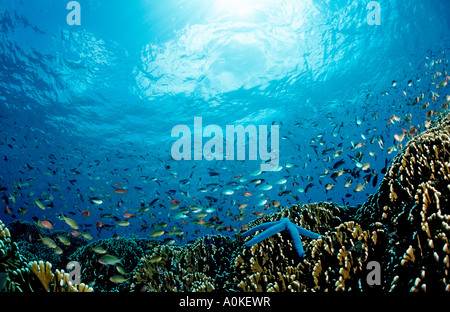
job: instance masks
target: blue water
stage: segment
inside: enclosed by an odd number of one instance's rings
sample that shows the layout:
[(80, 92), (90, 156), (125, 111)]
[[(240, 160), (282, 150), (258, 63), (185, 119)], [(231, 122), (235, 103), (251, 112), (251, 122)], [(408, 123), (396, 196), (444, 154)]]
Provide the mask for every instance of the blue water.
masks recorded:
[[(366, 1), (187, 0), (145, 1), (80, 1), (80, 25), (67, 25), (67, 1), (38, 0), (34, 1), (0, 0), (0, 154), (1, 220), (8, 222), (19, 218), (33, 222), (49, 220), (55, 230), (73, 230), (61, 218), (61, 213), (77, 222), (80, 232), (89, 232), (94, 238), (125, 237), (148, 237), (156, 228), (166, 231), (159, 239), (174, 238), (179, 245), (207, 234), (232, 235), (260, 214), (278, 211), (281, 207), (324, 201), (355, 207), (376, 191), (386, 167), (401, 148), (393, 137), (411, 126), (423, 132), (427, 111), (440, 109), (446, 93), (444, 89), (435, 103), (429, 97), (435, 83), (446, 78), (433, 76), (448, 69), (449, 37), (448, 1), (380, 1), (380, 25), (368, 25)], [(261, 159), (229, 160), (172, 160), (171, 149), (176, 139), (170, 135), (175, 125), (186, 125), (194, 131), (194, 117), (202, 117), (203, 126), (218, 125), (224, 132), (227, 125), (279, 125), (279, 170), (252, 175), (260, 168)], [(133, 214), (127, 227), (117, 225), (125, 213)], [(104, 200), (99, 206), (89, 202), (92, 196)], [(426, 96), (418, 105), (412, 105), (421, 92)], [(36, 198), (46, 206), (44, 211), (36, 205)], [(371, 166), (365, 172), (359, 167), (367, 162)], [(116, 188), (127, 189), (127, 194), (115, 193)], [(332, 172), (342, 170), (341, 175), (332, 179)], [(174, 228), (182, 231), (181, 236), (169, 232)], [(359, 184), (366, 186), (362, 191), (354, 191)], [(388, 123), (392, 115), (401, 120)], [(183, 218), (174, 217), (184, 209)], [(264, 185), (271, 185), (272, 189), (262, 190)], [(281, 179), (286, 179), (285, 184), (275, 184)], [(332, 168), (341, 159), (343, 164)], [(430, 107), (422, 108), (428, 100)], [(351, 178), (351, 186), (344, 185)]]

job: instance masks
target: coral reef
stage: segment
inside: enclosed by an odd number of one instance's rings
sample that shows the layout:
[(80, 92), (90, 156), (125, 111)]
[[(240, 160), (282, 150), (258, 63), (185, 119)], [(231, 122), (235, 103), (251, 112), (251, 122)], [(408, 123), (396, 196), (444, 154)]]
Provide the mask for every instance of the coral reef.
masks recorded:
[(51, 269), (52, 269), (51, 263), (47, 262), (40, 261), (38, 262), (34, 261), (29, 263), (29, 269), (41, 283), (42, 286), (46, 292), (91, 292), (94, 290), (92, 288), (82, 283), (78, 285), (73, 285), (71, 281), (69, 281), (69, 274), (64, 272), (64, 270), (60, 271), (57, 269), (54, 274)]
[(375, 220), (382, 225), (389, 237), (386, 250), (381, 260), (381, 264), (385, 271), (384, 278), (387, 282), (386, 290), (395, 291), (450, 291), (448, 272), (450, 265), (449, 261), (450, 211), (450, 115), (446, 115), (432, 127), (408, 142), (401, 153), (396, 156), (377, 192), (358, 210), (357, 218), (362, 225), (368, 226)]
[(28, 282), (30, 278), (30, 273), (27, 266), (27, 260), (19, 252), (17, 243), (11, 241), (10, 230), (0, 221), (0, 273), (2, 273), (4, 281), (2, 287), (3, 291), (10, 292), (21, 292), (32, 291)]
[(154, 248), (153, 251), (141, 259), (141, 264), (136, 269), (131, 288), (135, 291), (221, 291), (229, 289), (231, 284), (229, 270), (233, 252), (237, 246), (235, 241), (230, 238), (219, 235), (201, 237), (193, 243), (188, 244), (183, 247), (162, 245)]
[[(153, 247), (156, 243), (146, 239), (136, 239), (122, 238), (116, 239), (112, 238), (103, 240), (95, 241), (78, 249), (76, 252), (69, 256), (69, 260), (77, 261), (80, 265), (81, 269), (81, 276), (83, 281), (94, 287), (96, 291), (127, 291), (129, 287), (128, 283), (130, 274), (138, 264), (139, 260), (145, 253), (147, 249)], [(104, 255), (111, 255), (118, 258), (121, 261), (115, 265), (103, 264), (98, 261)], [(116, 275), (122, 275), (127, 282), (117, 283), (110, 278)]]
[[(449, 245), (448, 240), (450, 225), (449, 197), (450, 193), (450, 120), (448, 114), (425, 132), (411, 139), (395, 158), (377, 192), (360, 208), (339, 213), (339, 209), (317, 210), (315, 215), (308, 206), (301, 207), (304, 213), (300, 214), (295, 206), (253, 222), (248, 227), (282, 217), (290, 217), (291, 221), (323, 235), (307, 244), (305, 260), (296, 261), (292, 253), (292, 247), (283, 232), (259, 244), (243, 250), (235, 262), (236, 275), (235, 280), (242, 291), (399, 291), (405, 292), (412, 291), (442, 292), (450, 290), (448, 278), (449, 268)], [(373, 260), (380, 265), (383, 278), (381, 284), (375, 286), (367, 282), (368, 274)], [(316, 221), (318, 226), (325, 224), (321, 229), (313, 228)], [(335, 215), (342, 223), (338, 224), (334, 223)], [(327, 222), (322, 222), (323, 216), (328, 216)]]
[(283, 231), (288, 231), (294, 244), (294, 246), (299, 256), (299, 257), (303, 258), (304, 254), (303, 246), (301, 240), (301, 236), (305, 236), (314, 239), (320, 238), (320, 235), (316, 233), (307, 230), (293, 223), (287, 218), (282, 218), (279, 220), (266, 223), (256, 226), (240, 235), (243, 237), (249, 236), (259, 231), (265, 230), (259, 234), (254, 236), (250, 241), (245, 241), (245, 246), (249, 247), (262, 241), (271, 236)]
[[(440, 116), (427, 131), (412, 138), (394, 159), (377, 191), (360, 208), (342, 207), (332, 203), (319, 203), (286, 207), (275, 213), (261, 216), (247, 225), (248, 230), (261, 224), (287, 218), (294, 224), (321, 235), (318, 239), (305, 238), (302, 242), (305, 253), (304, 259), (299, 257), (287, 232), (283, 231), (249, 247), (244, 246), (252, 237), (242, 237), (239, 232), (234, 239), (219, 235), (205, 236), (183, 246), (165, 245), (148, 239), (111, 239), (92, 242), (74, 241), (57, 258), (52, 249), (37, 241), (42, 233), (53, 239), (63, 234), (43, 232), (28, 224), (12, 223), (11, 227), (17, 235), (13, 242), (11, 232), (0, 220), (0, 290), (24, 292), (39, 291), (159, 291), (299, 291), (332, 292), (336, 291), (449, 292), (450, 246), (450, 115)], [(66, 261), (75, 260), (81, 265), (81, 276), (85, 284), (73, 285), (67, 273), (60, 269)], [(378, 264), (383, 278), (379, 281), (370, 281), (373, 264)], [(52, 273), (52, 267), (59, 267)]]
[(294, 221), (307, 226), (305, 220), (316, 220), (311, 228), (316, 228), (323, 236), (315, 240), (308, 240), (304, 260), (296, 256), (292, 244), (285, 233), (280, 233), (248, 249), (244, 249), (240, 255), (236, 258), (235, 265), (236, 274), (235, 281), (240, 281), (237, 286), (243, 291), (322, 291), (355, 289), (362, 285), (361, 280), (366, 278), (365, 262), (379, 259), (379, 254), (382, 248), (376, 248), (384, 234), (382, 229), (372, 231), (363, 229), (353, 221), (343, 221), (339, 216), (346, 209), (340, 209), (335, 205), (327, 203), (291, 207), (265, 217), (270, 220), (287, 215)]
[(0, 272), (4, 274), (4, 282), (3, 291), (12, 292), (37, 292), (41, 291), (66, 292), (88, 292), (94, 290), (82, 283), (79, 285), (73, 285), (68, 279), (69, 275), (62, 270), (57, 269), (55, 274), (51, 271), (52, 265), (48, 262), (44, 263), (43, 261), (35, 262), (37, 261), (28, 262), (28, 259), (21, 253), (17, 243), (12, 241), (9, 229), (0, 221)]
[[(11, 234), (11, 240), (17, 244), (20, 253), (28, 259), (28, 261), (48, 261), (56, 268), (64, 269), (69, 261), (68, 257), (72, 254), (79, 248), (87, 244), (88, 242), (85, 238), (73, 236), (65, 231), (53, 231), (43, 228), (39, 228), (34, 224), (20, 220), (16, 220), (8, 223), (8, 228)], [(50, 248), (42, 243), (42, 237), (47, 237), (52, 239), (56, 244), (58, 248)], [(64, 239), (65, 244), (60, 240)]]

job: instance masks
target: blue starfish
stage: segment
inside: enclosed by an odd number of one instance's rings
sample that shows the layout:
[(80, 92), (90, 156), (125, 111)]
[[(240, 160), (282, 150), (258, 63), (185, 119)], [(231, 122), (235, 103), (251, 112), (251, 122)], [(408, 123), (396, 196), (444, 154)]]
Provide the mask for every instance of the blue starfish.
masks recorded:
[(269, 222), (258, 225), (240, 235), (243, 237), (246, 237), (253, 234), (258, 231), (267, 229), (266, 230), (245, 243), (245, 246), (249, 247), (262, 241), (284, 230), (288, 230), (290, 234), (293, 241), (294, 246), (300, 258), (304, 258), (304, 252), (300, 236), (301, 235), (314, 239), (321, 237), (321, 235), (315, 233), (307, 230), (293, 223), (287, 218), (281, 218), (279, 221)]

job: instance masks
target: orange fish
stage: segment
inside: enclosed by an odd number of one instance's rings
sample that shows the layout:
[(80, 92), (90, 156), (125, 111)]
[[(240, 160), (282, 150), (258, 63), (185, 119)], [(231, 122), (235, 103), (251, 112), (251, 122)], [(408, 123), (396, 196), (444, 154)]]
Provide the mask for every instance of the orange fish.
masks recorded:
[(115, 193), (122, 194), (126, 194), (127, 192), (127, 190), (121, 188), (117, 188), (116, 190), (115, 188)]
[(253, 196), (252, 195), (252, 194), (248, 192), (245, 192), (244, 196), (247, 197)]
[(394, 134), (395, 141), (396, 139), (398, 142), (402, 142), (404, 138), (405, 134), (403, 133), (402, 135)]
[(77, 237), (81, 235), (77, 230), (73, 230), (69, 233), (75, 237)]
[(171, 203), (174, 204), (178, 204), (181, 202), (177, 200), (172, 200)]
[(394, 123), (395, 121), (400, 122), (401, 120), (401, 118), (397, 117), (399, 116), (393, 115), (389, 118), (388, 124), (390, 123)]
[(85, 216), (89, 216), (90, 214), (90, 212), (88, 211), (82, 211), (82, 215)]
[(135, 215), (130, 213), (126, 213), (122, 216), (125, 218), (135, 217)]
[(101, 228), (103, 225), (101, 221), (97, 221), (97, 227)]
[(440, 95), (434, 92), (431, 94), (433, 94), (432, 99), (434, 103), (437, 99), (437, 97), (440, 97)]
[(40, 221), (40, 224), (44, 227), (50, 230), (54, 229), (53, 228), (52, 224), (50, 224), (52, 223), (46, 220), (42, 221)]

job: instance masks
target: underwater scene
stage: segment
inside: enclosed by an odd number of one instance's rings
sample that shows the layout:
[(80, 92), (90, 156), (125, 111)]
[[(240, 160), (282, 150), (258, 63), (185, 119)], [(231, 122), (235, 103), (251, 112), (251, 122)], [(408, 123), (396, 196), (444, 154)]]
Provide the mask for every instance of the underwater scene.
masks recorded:
[[(86, 292), (103, 293), (189, 292), (242, 293), (267, 292), (450, 293), (450, 119), (449, 110), (450, 2), (443, 0), (390, 1), (310, 0), (147, 0), (125, 1), (0, 0), (0, 293)], [(199, 306), (208, 302), (176, 301), (181, 306)], [(252, 305), (269, 304), (264, 300)]]

